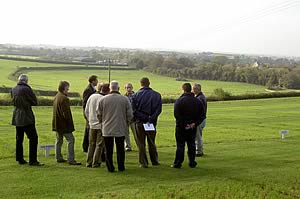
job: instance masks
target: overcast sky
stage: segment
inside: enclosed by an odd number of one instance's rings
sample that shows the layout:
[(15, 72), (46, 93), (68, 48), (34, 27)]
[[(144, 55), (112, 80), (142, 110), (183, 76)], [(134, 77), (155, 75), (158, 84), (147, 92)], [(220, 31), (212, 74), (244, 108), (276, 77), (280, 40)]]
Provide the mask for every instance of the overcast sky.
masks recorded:
[(0, 43), (31, 44), (47, 44), (73, 46), (98, 46), (113, 47), (158, 49), (191, 50), (276, 55), (300, 56), (300, 0), (225, 0), (132, 0), (50, 0), (10, 0), (0, 2)]

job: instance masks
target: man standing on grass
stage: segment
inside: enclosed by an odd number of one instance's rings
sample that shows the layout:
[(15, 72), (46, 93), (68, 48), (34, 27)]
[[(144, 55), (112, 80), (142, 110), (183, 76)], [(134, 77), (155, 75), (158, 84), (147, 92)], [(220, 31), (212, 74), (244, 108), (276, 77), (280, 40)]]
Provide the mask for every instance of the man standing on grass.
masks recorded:
[(85, 118), (86, 122), (85, 130), (84, 134), (83, 141), (82, 145), (83, 149), (84, 152), (88, 152), (89, 140), (89, 123), (86, 117), (85, 116), (85, 110), (86, 104), (88, 100), (89, 97), (96, 92), (96, 88), (95, 87), (97, 86), (98, 82), (97, 76), (93, 75), (88, 78), (89, 84), (85, 90), (84, 89), (83, 96), (83, 103), (82, 101), (83, 109), (83, 114)]
[[(125, 86), (126, 91), (125, 95), (129, 100), (131, 104), (132, 101), (132, 97), (134, 93), (133, 89), (133, 85), (131, 83), (127, 83)], [(130, 140), (129, 131), (127, 132), (129, 133), (125, 134), (125, 150), (128, 151), (132, 151), (132, 148)], [(134, 123), (130, 123), (130, 127), (135, 140), (137, 147), (138, 145), (138, 141), (136, 136), (135, 127)]]
[(109, 84), (100, 83), (99, 85), (98, 83), (98, 92), (94, 94), (91, 95), (87, 102), (85, 110), (85, 115), (89, 122), (90, 131), (89, 134), (89, 144), (87, 156), (87, 161), (86, 166), (89, 167), (94, 167), (92, 168), (100, 167), (101, 163), (101, 155), (104, 149), (104, 140), (102, 135), (101, 124), (99, 121), (97, 113), (99, 108), (99, 102), (101, 98), (108, 94), (110, 90), (109, 88)]
[[(153, 166), (159, 165), (158, 155), (156, 145), (155, 146), (156, 128), (157, 120), (162, 110), (162, 104), (161, 95), (157, 92), (153, 90), (149, 87), (151, 83), (147, 77), (143, 77), (140, 81), (142, 88), (132, 96), (132, 105), (134, 117), (136, 133), (137, 134), (139, 151), (139, 162), (141, 168), (148, 168), (148, 158), (147, 160), (145, 141), (147, 137), (147, 139), (150, 157)], [(154, 128), (145, 130), (145, 125), (154, 126)]]
[(24, 131), (29, 139), (29, 165), (34, 166), (42, 166), (45, 165), (37, 161), (37, 153), (38, 137), (35, 125), (35, 118), (34, 114), (32, 110), (32, 106), (37, 106), (37, 99), (31, 88), (28, 84), (28, 76), (24, 74), (19, 76), (17, 86), (13, 88), (11, 94), (14, 107), (13, 115), (12, 120), (12, 125), (16, 126), (16, 161), (18, 161), (20, 165), (27, 164), (27, 160), (24, 160), (23, 153), (23, 149)]
[(176, 130), (175, 134), (176, 138), (176, 156), (174, 162), (170, 167), (177, 168), (181, 168), (184, 157), (185, 143), (187, 143), (188, 151), (189, 165), (191, 168), (195, 168), (197, 164), (195, 160), (196, 148), (195, 146), (196, 128), (203, 120), (203, 114), (204, 110), (202, 105), (200, 101), (196, 98), (195, 98), (193, 93), (191, 93), (191, 83), (184, 83), (182, 86), (183, 93), (179, 99), (175, 101), (174, 108), (174, 114), (176, 121)]
[(112, 81), (110, 84), (111, 93), (105, 96), (100, 100), (98, 114), (99, 122), (102, 123), (102, 131), (105, 143), (106, 155), (106, 165), (109, 172), (114, 172), (115, 168), (113, 164), (113, 156), (114, 140), (116, 143), (117, 158), (118, 168), (119, 171), (125, 171), (125, 156), (124, 143), (125, 135), (128, 131), (128, 126), (131, 121), (133, 117), (132, 110), (130, 103), (127, 97), (123, 96), (119, 93), (119, 85), (117, 81)]
[(196, 156), (199, 157), (203, 156), (204, 154), (203, 149), (203, 145), (202, 132), (204, 128), (206, 125), (206, 119), (207, 107), (207, 103), (205, 95), (202, 93), (201, 89), (201, 85), (199, 84), (194, 84), (192, 88), (193, 92), (194, 93), (196, 98), (197, 98), (201, 101), (202, 105), (204, 108), (204, 115), (203, 117), (205, 118), (201, 124), (197, 126), (196, 141)]
[[(56, 141), (55, 145), (56, 151), (56, 159), (58, 163), (62, 163), (67, 162), (71, 165), (81, 165), (81, 163), (77, 162), (74, 158), (74, 147), (75, 139), (73, 135), (73, 131), (75, 131), (74, 126), (70, 105), (69, 99), (67, 96), (69, 89), (70, 84), (66, 81), (61, 81), (58, 88), (58, 92), (54, 99), (53, 106), (53, 113), (52, 128), (56, 133)], [(63, 137), (65, 137), (68, 143), (68, 160), (63, 159), (63, 157), (61, 153), (61, 149), (63, 142)]]

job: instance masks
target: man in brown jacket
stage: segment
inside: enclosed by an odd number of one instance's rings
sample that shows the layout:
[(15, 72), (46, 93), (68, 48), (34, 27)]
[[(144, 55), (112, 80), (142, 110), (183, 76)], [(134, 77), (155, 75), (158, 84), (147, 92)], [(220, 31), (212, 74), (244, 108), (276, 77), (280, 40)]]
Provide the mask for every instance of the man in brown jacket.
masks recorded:
[[(56, 159), (58, 163), (68, 162), (71, 165), (81, 165), (81, 163), (75, 161), (74, 158), (74, 145), (75, 139), (72, 132), (75, 130), (74, 127), (70, 105), (69, 100), (67, 96), (70, 84), (66, 81), (61, 81), (58, 88), (58, 92), (54, 99), (53, 106), (53, 118), (52, 125), (53, 129), (56, 133)], [(65, 137), (68, 143), (68, 160), (64, 160), (61, 153), (61, 149), (63, 142), (63, 137)]]
[(102, 131), (104, 139), (106, 151), (106, 162), (107, 168), (109, 172), (114, 172), (115, 168), (113, 164), (113, 157), (114, 139), (116, 143), (118, 171), (125, 171), (125, 164), (124, 166), (125, 159), (125, 155), (124, 144), (125, 134), (128, 133), (128, 126), (131, 121), (133, 117), (132, 109), (128, 97), (122, 96), (119, 92), (119, 83), (113, 80), (110, 84), (111, 93), (107, 95), (100, 99), (99, 106), (98, 114), (99, 122), (102, 123)]

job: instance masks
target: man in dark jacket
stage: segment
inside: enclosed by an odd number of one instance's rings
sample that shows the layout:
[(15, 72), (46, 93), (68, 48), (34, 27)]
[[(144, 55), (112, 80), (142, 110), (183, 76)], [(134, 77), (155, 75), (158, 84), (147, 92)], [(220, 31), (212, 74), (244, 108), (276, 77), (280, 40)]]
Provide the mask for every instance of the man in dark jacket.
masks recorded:
[(162, 104), (161, 95), (157, 92), (153, 90), (149, 87), (150, 83), (149, 79), (147, 77), (143, 77), (140, 81), (142, 88), (132, 96), (132, 106), (134, 117), (136, 133), (137, 134), (139, 151), (139, 159), (140, 167), (144, 168), (148, 168), (148, 161), (146, 153), (145, 143), (146, 137), (148, 143), (149, 153), (152, 165), (159, 165), (157, 149), (155, 143), (156, 132), (156, 128), (152, 131), (145, 131), (144, 124), (153, 124), (154, 127), (156, 127), (158, 117), (162, 110)]
[(34, 166), (43, 166), (44, 164), (37, 162), (37, 153), (38, 137), (37, 132), (35, 126), (35, 119), (34, 114), (32, 110), (32, 106), (37, 106), (37, 99), (31, 88), (28, 84), (28, 77), (23, 74), (19, 76), (17, 86), (13, 88), (11, 93), (14, 107), (13, 115), (12, 120), (12, 125), (16, 126), (16, 160), (21, 164), (27, 164), (27, 161), (23, 157), (23, 149), (24, 131), (29, 139), (29, 165)]
[(173, 165), (170, 165), (174, 168), (181, 168), (184, 159), (185, 141), (187, 144), (188, 150), (189, 166), (192, 168), (196, 167), (197, 164), (195, 160), (195, 154), (196, 146), (195, 148), (196, 127), (204, 120), (203, 116), (204, 110), (202, 105), (200, 101), (196, 98), (195, 98), (193, 93), (191, 93), (191, 83), (185, 83), (182, 87), (184, 92), (182, 96), (175, 102), (174, 109), (174, 115), (176, 119), (176, 134), (175, 132), (176, 140), (176, 147), (177, 145), (176, 156)]
[(96, 93), (96, 87), (98, 83), (98, 81), (97, 76), (93, 75), (88, 78), (89, 84), (85, 90), (84, 89), (83, 95), (83, 99), (82, 103), (83, 107), (83, 114), (86, 121), (85, 132), (84, 131), (84, 136), (82, 145), (83, 149), (84, 152), (88, 152), (89, 142), (89, 130), (90, 130), (88, 121), (86, 117), (84, 112), (85, 110), (86, 105), (89, 98), (92, 94)]
[(203, 148), (203, 143), (202, 134), (204, 127), (205, 129), (206, 123), (206, 119), (207, 107), (207, 103), (206, 98), (201, 89), (201, 85), (199, 84), (194, 84), (192, 88), (193, 92), (194, 93), (196, 98), (200, 100), (204, 108), (204, 118), (205, 118), (201, 124), (197, 126), (196, 141), (196, 156), (199, 157), (203, 156), (204, 155)]
[(68, 143), (68, 162), (71, 165), (81, 165), (81, 163), (76, 162), (74, 158), (74, 145), (75, 139), (72, 132), (75, 130), (71, 111), (70, 106), (69, 100), (67, 96), (69, 88), (69, 83), (66, 81), (61, 81), (59, 85), (58, 92), (54, 99), (53, 106), (53, 113), (52, 128), (56, 133), (56, 159), (58, 163), (60, 163), (67, 162), (67, 160), (64, 160), (61, 153), (61, 149), (63, 142), (63, 137), (65, 137)]

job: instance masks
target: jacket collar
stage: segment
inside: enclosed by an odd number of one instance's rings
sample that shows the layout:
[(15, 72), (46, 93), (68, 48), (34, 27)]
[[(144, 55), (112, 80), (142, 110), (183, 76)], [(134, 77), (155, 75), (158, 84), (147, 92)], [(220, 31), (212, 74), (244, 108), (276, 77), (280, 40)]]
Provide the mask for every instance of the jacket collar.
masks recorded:
[(61, 95), (67, 96), (67, 95), (60, 91), (57, 92)]
[(116, 91), (111, 91), (110, 94), (115, 94), (113, 93), (117, 94), (120, 94), (120, 92)]
[(29, 87), (30, 87), (27, 83), (23, 82), (18, 82), (17, 85), (23, 85)]
[(203, 94), (201, 91), (198, 95), (195, 96), (198, 97), (201, 95), (203, 95)]
[(194, 93), (190, 92), (185, 92), (187, 93), (183, 93), (181, 96), (181, 97), (188, 96), (189, 97), (190, 96), (194, 97)]
[(144, 86), (145, 87), (143, 87), (139, 90), (152, 90), (152, 88)]
[(91, 90), (95, 91), (95, 89), (90, 82), (89, 87)]

